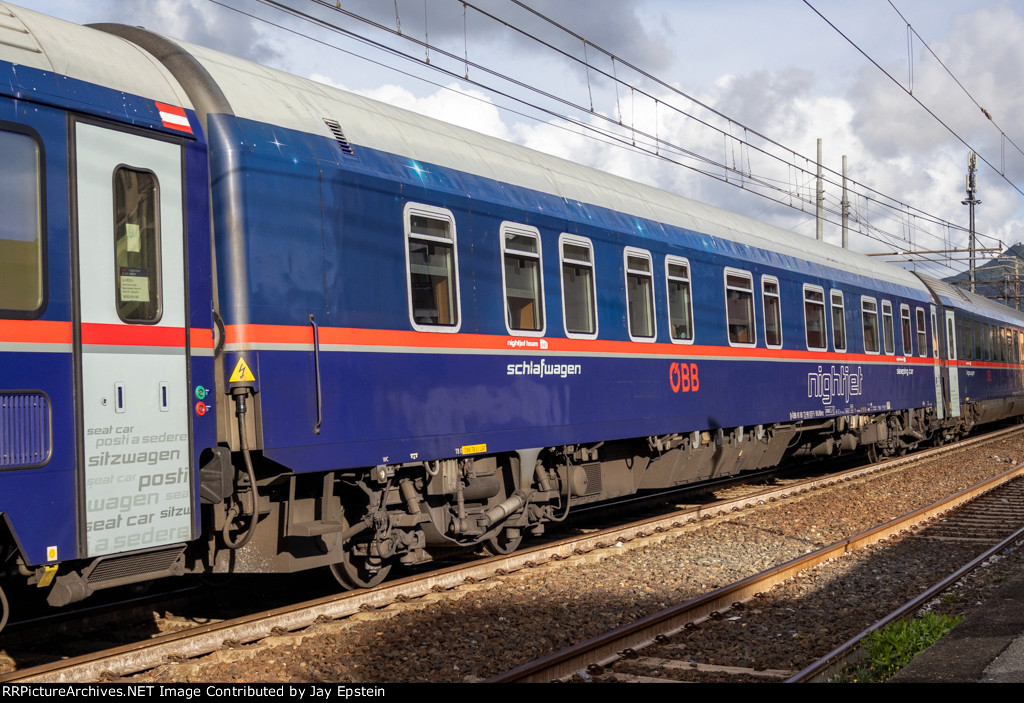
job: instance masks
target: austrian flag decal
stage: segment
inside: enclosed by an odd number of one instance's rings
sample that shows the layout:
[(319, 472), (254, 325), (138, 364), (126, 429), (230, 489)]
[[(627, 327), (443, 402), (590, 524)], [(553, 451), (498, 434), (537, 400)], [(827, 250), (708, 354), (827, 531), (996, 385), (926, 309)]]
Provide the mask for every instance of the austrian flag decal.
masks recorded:
[(191, 134), (193, 133), (187, 117), (183, 108), (156, 102), (155, 105), (159, 111), (163, 126), (172, 129)]

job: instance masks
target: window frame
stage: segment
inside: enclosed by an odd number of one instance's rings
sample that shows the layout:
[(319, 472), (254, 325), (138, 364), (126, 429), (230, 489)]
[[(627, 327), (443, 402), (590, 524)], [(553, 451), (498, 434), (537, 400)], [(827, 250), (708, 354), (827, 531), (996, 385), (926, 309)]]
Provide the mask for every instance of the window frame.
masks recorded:
[(41, 318), (48, 307), (49, 297), (49, 286), (47, 205), (46, 152), (43, 140), (36, 131), (23, 125), (0, 120), (0, 131), (28, 138), (34, 144), (36, 159), (35, 197), (36, 211), (36, 238), (38, 258), (38, 267), (39, 301), (37, 306), (31, 309), (13, 308), (0, 308), (0, 319), (11, 319), (28, 320)]
[[(846, 352), (848, 344), (847, 327), (845, 317), (845, 300), (843, 292), (838, 289), (830, 289), (829, 294), (829, 304), (831, 316), (831, 325), (833, 350), (836, 352)], [(839, 311), (838, 319), (840, 320), (840, 328), (842, 336), (842, 345), (837, 344), (836, 333), (836, 310), (837, 306)], [(835, 302), (838, 295), (838, 307)]]
[[(765, 344), (767, 348), (778, 349), (782, 349), (784, 342), (784, 337), (782, 317), (781, 292), (781, 287), (777, 277), (768, 275), (761, 275), (762, 301), (762, 321), (764, 328), (764, 332)], [(768, 309), (766, 302), (767, 298), (775, 298), (776, 302), (778, 338), (778, 342), (774, 344), (769, 342), (768, 337), (768, 321), (767, 317)], [(775, 287), (775, 293), (769, 293), (767, 290), (767, 284), (773, 284)]]
[[(754, 278), (752, 272), (726, 266), (723, 271), (723, 282), (725, 298), (725, 314), (727, 341), (731, 347), (753, 348), (757, 347), (757, 338), (756, 315), (754, 296)], [(748, 316), (750, 329), (750, 342), (733, 341), (730, 326), (729, 295), (730, 289), (749, 294)], [(747, 280), (749, 284), (749, 289), (742, 289), (734, 286), (730, 286), (729, 281), (730, 276)]]
[[(407, 292), (407, 309), (410, 323), (415, 331), (446, 333), (456, 333), (460, 331), (463, 318), (461, 310), (461, 284), (459, 269), (456, 219), (449, 209), (413, 202), (407, 202), (403, 209), (404, 245)], [(456, 324), (448, 325), (416, 322), (413, 299), (413, 284), (410, 254), (410, 241), (414, 238), (421, 241), (428, 241), (442, 244), (449, 243), (452, 250), (452, 280), (455, 290), (453, 310), (456, 316)], [(431, 219), (445, 221), (449, 224), (450, 240), (440, 237), (412, 232), (412, 219), (414, 215)]]
[[(544, 284), (544, 275), (542, 241), (539, 230), (535, 227), (505, 220), (499, 227), (502, 285), (505, 327), (509, 335), (516, 336), (542, 337), (546, 334), (547, 320)], [(506, 256), (524, 259), (531, 259), (536, 260), (538, 273), (538, 297), (537, 304), (541, 317), (541, 324), (540, 329), (523, 329), (513, 328), (510, 323), (509, 289), (506, 274)], [(536, 239), (536, 253), (513, 249), (509, 250), (506, 246), (508, 233)]]
[(921, 307), (915, 307), (914, 313), (915, 331), (918, 347), (917, 356), (922, 357), (928, 357), (927, 315), (925, 309)]
[[(632, 247), (625, 247), (623, 251), (624, 291), (624, 296), (626, 307), (627, 332), (631, 341), (650, 343), (657, 341), (657, 326), (654, 269), (653, 256), (648, 250)], [(647, 279), (649, 303), (646, 310), (651, 330), (650, 336), (638, 335), (634, 333), (633, 324), (632, 308), (630, 304), (630, 293), (629, 280), (631, 275)], [(647, 262), (648, 270), (631, 269), (629, 261), (631, 257), (635, 259), (641, 259)]]
[[(869, 296), (861, 296), (862, 330), (862, 346), (865, 354), (881, 354), (882, 345), (881, 332), (881, 327), (877, 299)], [(869, 315), (874, 317), (875, 348), (871, 350), (868, 346), (868, 327), (867, 320)], [(866, 307), (870, 304), (873, 309), (869, 310)]]
[[(567, 233), (561, 233), (558, 241), (559, 273), (563, 330), (568, 339), (597, 339), (599, 332), (599, 325), (596, 280), (596, 258), (593, 243), (589, 238)], [(564, 268), (566, 264), (565, 244), (587, 248), (590, 253), (591, 261), (585, 262), (569, 259), (571, 263), (589, 267), (591, 273), (590, 278), (591, 313), (595, 329), (592, 333), (569, 331), (567, 324)]]
[[(819, 285), (805, 283), (802, 287), (803, 312), (805, 332), (805, 348), (810, 351), (827, 351), (829, 342), (827, 333), (828, 325), (826, 314), (826, 308), (824, 288)], [(820, 306), (820, 312), (821, 328), (819, 332), (823, 346), (811, 346), (808, 310), (808, 304), (815, 306)], [(820, 295), (820, 300), (808, 299), (808, 293)]]
[(910, 306), (906, 304), (900, 304), (901, 328), (901, 337), (903, 356), (910, 357), (915, 356), (914, 349), (914, 337), (912, 325), (912, 316)]
[[(152, 169), (135, 167), (121, 162), (113, 170), (111, 177), (111, 201), (113, 229), (113, 242), (114, 308), (119, 319), (125, 324), (140, 325), (157, 325), (162, 319), (164, 298), (162, 269), (163, 263), (162, 234), (161, 191), (160, 179)], [(154, 257), (155, 274), (152, 279), (154, 290), (151, 299), (156, 311), (151, 316), (143, 317), (130, 317), (124, 313), (123, 282), (123, 269), (132, 267), (122, 266), (118, 256), (118, 244), (121, 239), (118, 231), (119, 221), (118, 213), (119, 175), (123, 172), (131, 172), (152, 178), (155, 193), (153, 208), (154, 233), (151, 244)], [(125, 239), (129, 239), (126, 230)]]
[(882, 330), (882, 345), (885, 355), (890, 356), (895, 355), (894, 319), (892, 305), (891, 301), (882, 299), (881, 304)]
[[(665, 259), (666, 291), (666, 309), (670, 342), (677, 344), (694, 344), (696, 333), (693, 309), (693, 280), (692, 271), (689, 260), (683, 257), (668, 255)], [(686, 312), (689, 325), (689, 337), (675, 337), (673, 333), (674, 325), (673, 319), (671, 286), (673, 281), (685, 283), (688, 293), (686, 301)], [(686, 270), (686, 278), (671, 274), (671, 266), (683, 266)]]

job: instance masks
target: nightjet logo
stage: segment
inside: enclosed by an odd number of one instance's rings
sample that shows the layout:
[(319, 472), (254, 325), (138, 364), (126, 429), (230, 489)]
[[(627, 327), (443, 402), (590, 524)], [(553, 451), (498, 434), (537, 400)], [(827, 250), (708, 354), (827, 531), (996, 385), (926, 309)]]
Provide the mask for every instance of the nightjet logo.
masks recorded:
[(549, 346), (548, 340), (541, 338), (509, 338), (506, 343), (508, 347), (515, 349), (548, 350)]
[(843, 365), (837, 367), (833, 365), (828, 371), (824, 371), (822, 366), (817, 366), (817, 372), (809, 372), (808, 377), (808, 398), (820, 398), (823, 405), (830, 405), (834, 399), (838, 398), (848, 403), (851, 397), (862, 395), (863, 374), (859, 365), (855, 372), (851, 372), (850, 367)]

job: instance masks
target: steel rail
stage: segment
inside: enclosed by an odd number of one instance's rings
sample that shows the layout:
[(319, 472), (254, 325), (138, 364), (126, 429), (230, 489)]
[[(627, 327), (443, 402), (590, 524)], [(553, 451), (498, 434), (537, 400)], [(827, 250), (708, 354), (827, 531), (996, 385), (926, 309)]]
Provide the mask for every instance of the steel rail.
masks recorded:
[(344, 618), (366, 609), (378, 609), (400, 600), (414, 599), (435, 591), (453, 589), (467, 582), (475, 581), (588, 552), (675, 529), (685, 528), (687, 523), (693, 523), (834, 484), (853, 480), (999, 438), (1023, 429), (1015, 426), (967, 440), (834, 475), (811, 479), (745, 496), (694, 507), (669, 515), (645, 519), (628, 525), (604, 529), (586, 536), (569, 538), (551, 544), (521, 549), (511, 554), (493, 557), (387, 582), (373, 589), (338, 594), (157, 637), (145, 642), (128, 644), (112, 649), (49, 663), (0, 676), (0, 682), (38, 682), (61, 683), (97, 680), (104, 676), (123, 676), (142, 671), (182, 658), (193, 658), (214, 652), (229, 644), (244, 644), (285, 632), (293, 632), (310, 626), (319, 620)]
[(991, 557), (1002, 552), (1024, 537), (1024, 526), (1006, 538), (914, 598), (893, 611), (835, 649), (787, 679), (785, 683), (800, 683), (809, 682), (821, 678), (836, 665), (853, 661), (853, 655), (863, 638), (893, 622), (904, 618), (914, 613), (924, 605), (977, 568)]
[(602, 667), (614, 662), (624, 654), (651, 645), (658, 639), (675, 634), (687, 626), (701, 622), (716, 613), (727, 610), (735, 603), (746, 601), (803, 571), (845, 554), (885, 540), (961, 505), (1019, 476), (1024, 476), (1024, 463), (937, 502), (791, 561), (610, 631), (604, 634), (524, 665), (488, 680), (495, 683), (525, 682), (547, 682), (565, 679), (594, 665)]

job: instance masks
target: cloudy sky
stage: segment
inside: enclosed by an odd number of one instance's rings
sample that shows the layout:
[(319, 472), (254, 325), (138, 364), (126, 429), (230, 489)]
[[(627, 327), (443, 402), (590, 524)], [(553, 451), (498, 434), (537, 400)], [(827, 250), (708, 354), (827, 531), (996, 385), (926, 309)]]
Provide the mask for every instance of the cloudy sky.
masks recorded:
[[(81, 23), (113, 21), (141, 26), (364, 94), (781, 225), (814, 237), (813, 204), (796, 211), (786, 204), (814, 200), (813, 168), (817, 138), (823, 138), (824, 167), (839, 173), (843, 154), (848, 156), (854, 226), (850, 245), (860, 251), (966, 247), (966, 233), (931, 219), (967, 226), (964, 184), (969, 145), (980, 152), (978, 227), (984, 247), (1024, 241), (1024, 180), (1024, 99), (1024, 2), (976, 0), (554, 0), (472, 0), (466, 8), (460, 0), (342, 0), (338, 5), (310, 0), (92, 0), (20, 0), (23, 6)], [(839, 185), (828, 183), (826, 240), (839, 243)], [(965, 261), (918, 264), (925, 272), (943, 277), (966, 267)], [(273, 5), (285, 5), (323, 21), (316, 26)], [(889, 77), (816, 13), (815, 9), (893, 77)], [(380, 45), (414, 57), (413, 62), (381, 49)], [(351, 16), (362, 16), (382, 26), (378, 29)], [(655, 157), (628, 148), (634, 141)], [(353, 33), (379, 45), (359, 42)]]

